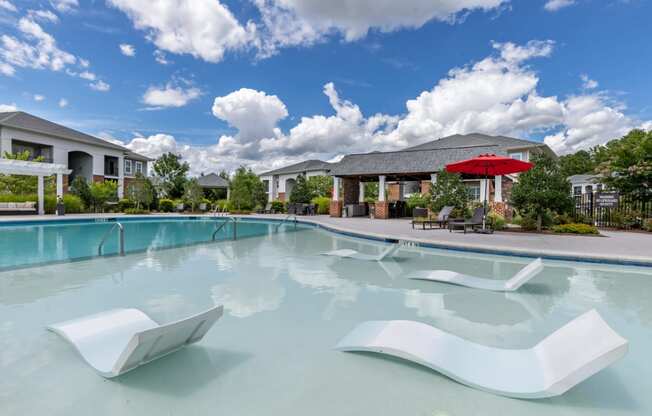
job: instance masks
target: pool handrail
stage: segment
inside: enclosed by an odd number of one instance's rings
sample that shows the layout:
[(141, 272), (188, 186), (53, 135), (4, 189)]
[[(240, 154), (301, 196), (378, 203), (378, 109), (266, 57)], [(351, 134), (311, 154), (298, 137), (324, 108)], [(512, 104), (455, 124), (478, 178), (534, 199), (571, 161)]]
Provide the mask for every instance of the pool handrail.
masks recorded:
[(294, 214), (289, 214), (277, 224), (276, 223), (275, 230), (277, 232), (281, 225), (282, 225), (288, 221), (288, 220), (292, 219), (294, 224), (295, 229), (296, 229), (298, 220), (296, 215)]
[(125, 256), (124, 235), (124, 226), (119, 222), (115, 222), (104, 234), (98, 247), (98, 256), (102, 256), (102, 250), (107, 238), (113, 230), (114, 228), (118, 227), (119, 231), (119, 256)]
[(221, 222), (221, 223), (214, 231), (212, 235), (212, 241), (216, 241), (216, 236), (219, 231), (230, 221), (232, 221), (234, 225), (233, 226), (233, 240), (237, 240), (237, 219), (234, 217), (229, 217), (227, 216), (225, 221)]

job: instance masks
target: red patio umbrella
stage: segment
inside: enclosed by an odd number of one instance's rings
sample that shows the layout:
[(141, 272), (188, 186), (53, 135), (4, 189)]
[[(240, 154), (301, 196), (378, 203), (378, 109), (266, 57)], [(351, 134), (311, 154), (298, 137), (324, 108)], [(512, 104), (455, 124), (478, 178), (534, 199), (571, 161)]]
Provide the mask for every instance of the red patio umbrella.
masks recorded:
[[(483, 154), (471, 159), (461, 161), (446, 165), (446, 171), (453, 173), (462, 173), (480, 175), (484, 175), (486, 180), (488, 176), (493, 176), (510, 174), (522, 172), (529, 170), (534, 166), (532, 163), (522, 161), (505, 156), (498, 156), (494, 154)], [(483, 217), (483, 230), (486, 230), (486, 217), (487, 193), (485, 190), (485, 194)]]

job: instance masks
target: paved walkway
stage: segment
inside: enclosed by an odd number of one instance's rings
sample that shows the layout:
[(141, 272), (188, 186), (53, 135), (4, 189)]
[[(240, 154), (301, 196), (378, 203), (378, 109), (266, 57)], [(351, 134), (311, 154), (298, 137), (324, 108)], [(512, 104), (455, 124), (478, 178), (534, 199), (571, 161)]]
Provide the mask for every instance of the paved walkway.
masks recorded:
[[(436, 229), (430, 230), (412, 229), (409, 219), (373, 220), (366, 218), (333, 218), (326, 216), (298, 217), (303, 221), (314, 222), (341, 231), (371, 235), (378, 238), (406, 239), (444, 248), (456, 248), (490, 252), (497, 251), (515, 254), (584, 261), (605, 261), (626, 264), (634, 264), (652, 266), (652, 233), (645, 233), (602, 231), (603, 237), (591, 236), (558, 235), (509, 232), (497, 232), (491, 235), (472, 233), (452, 232)], [(268, 215), (266, 217), (284, 218), (284, 216)]]
[[(334, 230), (357, 234), (362, 234), (384, 239), (405, 239), (443, 248), (454, 248), (490, 252), (500, 252), (523, 255), (585, 261), (603, 261), (612, 263), (631, 264), (652, 266), (652, 233), (642, 233), (602, 231), (603, 237), (539, 234), (507, 232), (497, 232), (492, 235), (456, 232), (451, 233), (446, 230), (430, 230), (412, 229), (408, 219), (390, 220), (373, 220), (366, 218), (332, 218), (328, 216), (313, 216), (309, 217), (298, 217), (301, 221), (315, 223)], [(51, 215), (41, 216), (0, 216), (0, 222), (23, 220), (50, 220), (63, 218)], [(66, 219), (108, 217), (118, 217), (124, 214), (73, 214), (62, 217)], [(266, 218), (283, 219), (286, 215), (254, 215), (253, 218)], [(178, 214), (156, 214), (163, 217), (178, 216)]]

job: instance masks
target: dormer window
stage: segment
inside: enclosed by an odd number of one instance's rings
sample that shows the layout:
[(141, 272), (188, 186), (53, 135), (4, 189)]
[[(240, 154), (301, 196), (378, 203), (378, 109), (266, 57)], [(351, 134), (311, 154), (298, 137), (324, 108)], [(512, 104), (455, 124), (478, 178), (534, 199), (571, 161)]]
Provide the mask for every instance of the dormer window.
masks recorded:
[(510, 158), (522, 161), (525, 161), (525, 156), (523, 152), (513, 152), (509, 153), (509, 155)]

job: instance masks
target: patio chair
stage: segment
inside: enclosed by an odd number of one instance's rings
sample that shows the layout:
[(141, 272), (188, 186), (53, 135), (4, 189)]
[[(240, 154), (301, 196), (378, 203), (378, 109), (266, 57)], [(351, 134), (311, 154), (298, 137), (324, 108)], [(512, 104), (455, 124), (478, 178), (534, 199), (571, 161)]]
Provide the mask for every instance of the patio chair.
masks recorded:
[(256, 213), (261, 214), (271, 214), (272, 212), (272, 205), (269, 201), (265, 206), (265, 207), (256, 211)]
[(184, 212), (185, 206), (183, 203), (180, 203), (175, 206), (175, 210), (178, 212)]
[(475, 227), (482, 226), (483, 223), (484, 209), (483, 207), (479, 207), (475, 209), (473, 214), (471, 218), (467, 220), (462, 219), (456, 220), (450, 220), (448, 223), (448, 227), (450, 232), (457, 228), (462, 228), (466, 235), (467, 230), (469, 227), (473, 230)]
[(417, 207), (413, 209), (413, 218), (411, 222), (412, 228), (414, 229), (416, 225), (420, 225), (425, 231), (426, 226), (432, 227), (432, 223), (429, 217), (428, 209)]
[(540, 257), (530, 263), (518, 272), (518, 273), (508, 280), (499, 280), (488, 278), (475, 277), (447, 270), (426, 270), (418, 271), (408, 274), (406, 277), (410, 279), (434, 281), (493, 291), (501, 291), (505, 292), (516, 291), (524, 284), (540, 273), (544, 267)]
[(208, 207), (206, 203), (200, 203), (199, 206), (199, 210), (202, 212), (206, 212), (208, 209)]
[(628, 341), (611, 329), (596, 310), (590, 310), (560, 328), (531, 348), (525, 349), (505, 349), (475, 343), (423, 323), (412, 321), (370, 321), (359, 324), (335, 346), (335, 350), (376, 352), (402, 358), (430, 368), (465, 385), (499, 395), (517, 398), (534, 399), (558, 396), (622, 358), (628, 352)]
[(113, 378), (144, 364), (173, 352), (187, 345), (200, 341), (207, 332), (223, 314), (223, 306), (219, 305), (199, 314), (181, 320), (162, 325), (158, 324), (138, 309), (116, 309), (52, 325), (46, 328), (56, 333), (73, 345), (85, 361), (89, 364), (101, 375), (106, 378)]
[(330, 256), (334, 256), (344, 258), (350, 258), (358, 260), (371, 261), (382, 261), (386, 258), (391, 257), (404, 245), (401, 242), (396, 244), (392, 244), (379, 254), (375, 255), (360, 253), (358, 251), (350, 249), (340, 249), (322, 253), (322, 255)]

